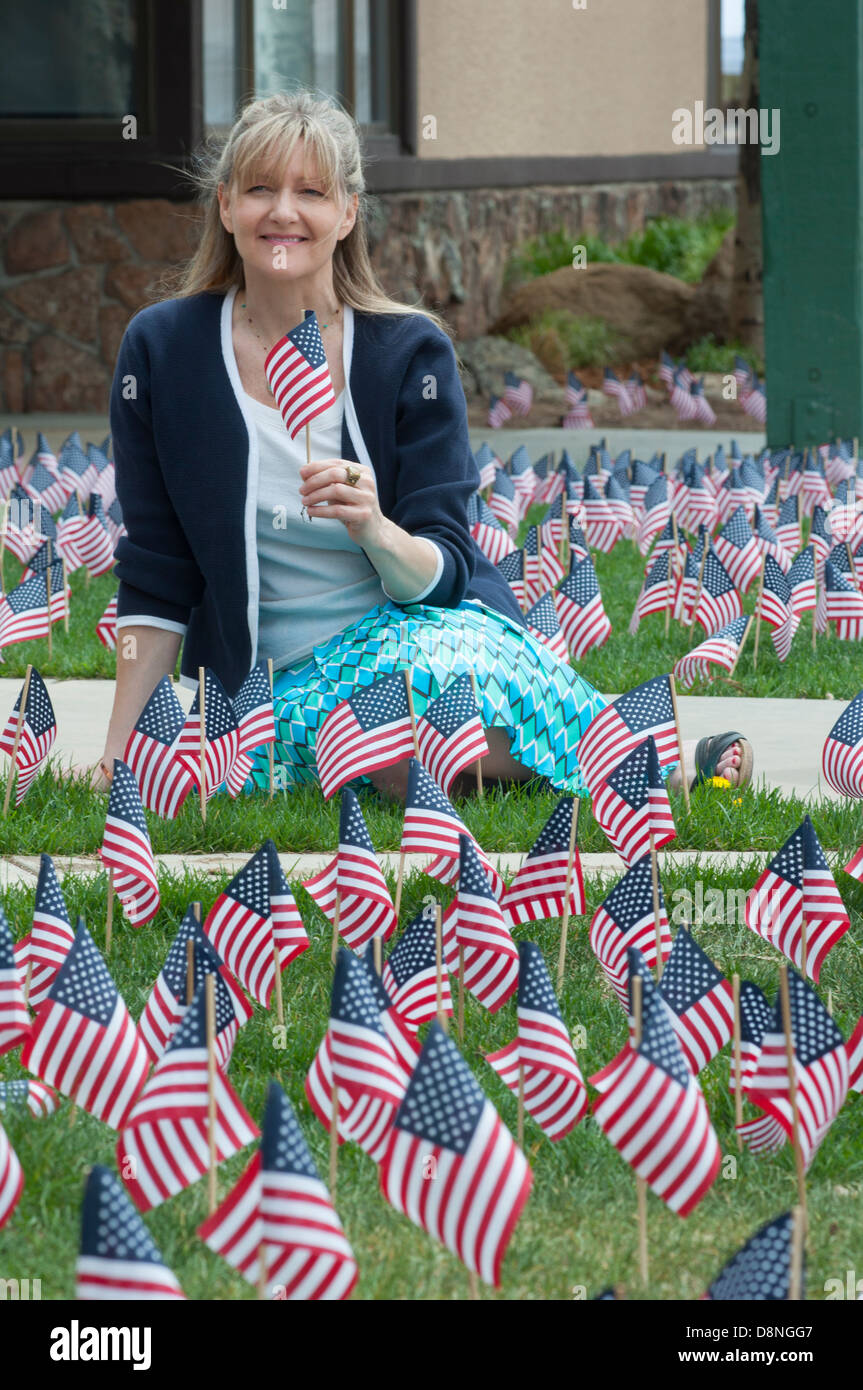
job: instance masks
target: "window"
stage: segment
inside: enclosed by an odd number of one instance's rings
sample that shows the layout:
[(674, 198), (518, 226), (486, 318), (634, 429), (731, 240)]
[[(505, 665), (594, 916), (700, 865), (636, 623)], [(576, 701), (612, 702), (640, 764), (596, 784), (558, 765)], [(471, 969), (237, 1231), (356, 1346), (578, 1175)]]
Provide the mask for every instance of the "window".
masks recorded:
[(721, 0), (720, 43), (720, 99), (718, 104), (723, 107), (739, 105), (744, 59), (745, 0)]

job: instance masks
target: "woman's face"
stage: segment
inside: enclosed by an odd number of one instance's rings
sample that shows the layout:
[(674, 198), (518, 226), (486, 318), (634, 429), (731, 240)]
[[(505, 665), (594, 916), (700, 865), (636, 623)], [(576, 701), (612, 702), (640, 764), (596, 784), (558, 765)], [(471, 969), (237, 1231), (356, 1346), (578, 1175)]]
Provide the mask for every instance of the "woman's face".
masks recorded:
[(277, 187), (275, 178), (264, 173), (254, 173), (245, 186), (235, 188), (229, 197), (224, 185), (219, 185), (220, 214), (224, 227), (233, 234), (238, 253), (247, 269), (253, 268), (266, 275), (295, 279), (312, 277), (331, 261), (336, 242), (348, 235), (355, 222), (358, 200), (353, 194), (345, 210), (336, 193), (327, 198), (313, 152), (304, 157), (304, 141), (299, 139)]

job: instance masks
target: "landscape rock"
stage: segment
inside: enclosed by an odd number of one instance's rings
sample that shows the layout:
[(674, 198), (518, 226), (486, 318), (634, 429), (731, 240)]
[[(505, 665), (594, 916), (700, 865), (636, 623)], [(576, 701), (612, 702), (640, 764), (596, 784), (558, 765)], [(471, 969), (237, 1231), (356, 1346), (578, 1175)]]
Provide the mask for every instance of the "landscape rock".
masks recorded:
[(565, 408), (565, 395), (563, 389), (548, 373), (532, 352), (504, 337), (485, 335), (476, 338), (455, 342), (456, 351), (463, 368), (463, 381), (466, 376), (472, 384), (472, 391), (465, 388), (466, 394), (476, 394), (488, 399), (493, 394), (502, 395), (505, 373), (510, 370), (533, 385), (535, 400)]

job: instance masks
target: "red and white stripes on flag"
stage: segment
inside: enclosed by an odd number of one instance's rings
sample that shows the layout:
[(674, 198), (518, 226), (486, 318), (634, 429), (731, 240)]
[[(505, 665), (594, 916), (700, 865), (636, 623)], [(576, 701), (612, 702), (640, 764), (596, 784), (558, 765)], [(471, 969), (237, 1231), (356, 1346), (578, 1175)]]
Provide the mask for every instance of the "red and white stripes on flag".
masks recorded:
[(24, 1177), (20, 1162), (0, 1122), (0, 1230), (4, 1227), (18, 1204), (24, 1185)]
[[(622, 1007), (627, 1011), (629, 981), (627, 953), (632, 946), (637, 949), (652, 970), (657, 966), (657, 932), (654, 908), (651, 859), (649, 855), (636, 862), (617, 883), (602, 902), (592, 918), (589, 936), (590, 945)], [(657, 874), (657, 892), (659, 927), (659, 947), (663, 962), (668, 959), (672, 944), (661, 881)]]
[(570, 841), (573, 833), (574, 797), (565, 795), (558, 803), (525, 860), (499, 900), (502, 913), (512, 926), (526, 922), (562, 916), (566, 907), (568, 878), (569, 913), (579, 916), (585, 910), (585, 897), (581, 862), (576, 843), (572, 848), (572, 868), (570, 872)]
[(650, 851), (652, 834), (654, 849), (660, 848), (677, 836), (665, 782), (661, 775), (655, 741), (649, 736), (620, 762), (594, 794), (592, 801), (594, 817), (626, 864), (630, 866)]
[[(209, 1074), (206, 1025), (206, 987), (202, 984), (122, 1126), (116, 1149), (117, 1164), (132, 1197), (141, 1212), (153, 1208), (202, 1177), (209, 1167)], [(220, 1067), (215, 1067), (215, 1118), (214, 1137), (217, 1162), (222, 1162), (254, 1139), (259, 1132)]]
[(306, 310), (303, 321), (289, 332), (270, 349), (263, 365), (268, 383), (286, 427), (292, 439), (314, 418), (331, 407), (336, 398), (316, 316), (313, 310)]
[(460, 972), (460, 957), (463, 952), (465, 986), (483, 1006), (495, 1013), (517, 989), (519, 969), (518, 952), (473, 842), (466, 834), (460, 838), (459, 878), (456, 895), (443, 916), (443, 952), (447, 969), (455, 976)]
[(328, 798), (348, 781), (411, 756), (414, 751), (411, 716), (407, 695), (408, 672), (395, 672), (374, 682), (339, 704), (327, 715), (316, 736), (315, 753), (318, 774), (324, 796)]
[(112, 878), (114, 889), (122, 904), (124, 914), (133, 926), (142, 926), (156, 915), (161, 903), (155, 863), (139, 791), (134, 775), (122, 760), (115, 759), (103, 840), (100, 857)]
[[(497, 1286), (505, 1250), (530, 1191), (532, 1180), (530, 1167), (453, 1044), (434, 1021), (395, 1120), (381, 1168), (381, 1189), (390, 1204), (444, 1245), (485, 1282)], [(436, 1173), (436, 1181), (429, 1181), (429, 1172)]]
[(0, 1055), (17, 1047), (30, 1036), (31, 1024), (14, 952), (11, 930), (0, 906)]
[(805, 940), (806, 973), (817, 982), (825, 957), (849, 928), (849, 918), (808, 814), (764, 871), (746, 898), (745, 920), (748, 927), (775, 947), (802, 972)]
[(725, 626), (679, 658), (675, 664), (673, 672), (675, 679), (685, 687), (691, 686), (696, 680), (709, 681), (714, 679), (716, 667), (730, 673), (735, 665), (749, 620), (744, 614)]
[(397, 924), (394, 906), (356, 797), (350, 789), (344, 789), (340, 811), (339, 843), (335, 854), (327, 866), (303, 885), (330, 921), (334, 922), (338, 913), (338, 930), (348, 945), (356, 949), (375, 936), (390, 938)]
[(567, 1028), (562, 1020), (547, 969), (538, 946), (528, 941), (519, 945), (520, 966), (517, 1037), (502, 1050), (486, 1055), (486, 1059), (512, 1092), (522, 1094), (525, 1107), (550, 1140), (557, 1141), (570, 1132), (588, 1110), (588, 1096)]
[(97, 623), (96, 634), (100, 642), (110, 651), (115, 650), (117, 645), (117, 594), (109, 602)]

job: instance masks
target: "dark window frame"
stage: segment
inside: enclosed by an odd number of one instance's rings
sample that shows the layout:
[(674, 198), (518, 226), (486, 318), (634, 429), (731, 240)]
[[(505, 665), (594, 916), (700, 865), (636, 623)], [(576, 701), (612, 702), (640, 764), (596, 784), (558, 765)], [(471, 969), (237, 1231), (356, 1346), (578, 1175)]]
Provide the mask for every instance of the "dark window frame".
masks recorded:
[(0, 187), (4, 199), (69, 199), (148, 196), (189, 198), (193, 191), (172, 165), (183, 169), (202, 136), (202, 63), (201, 0), (139, 0), (145, 55), (141, 65), (139, 91), (149, 105), (151, 133), (134, 140), (122, 140), (122, 120), (83, 118), (71, 135), (69, 120), (0, 118)]

